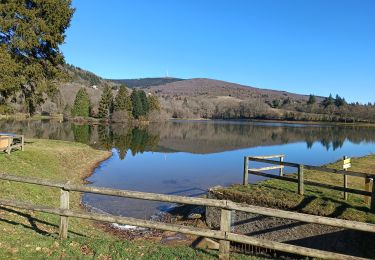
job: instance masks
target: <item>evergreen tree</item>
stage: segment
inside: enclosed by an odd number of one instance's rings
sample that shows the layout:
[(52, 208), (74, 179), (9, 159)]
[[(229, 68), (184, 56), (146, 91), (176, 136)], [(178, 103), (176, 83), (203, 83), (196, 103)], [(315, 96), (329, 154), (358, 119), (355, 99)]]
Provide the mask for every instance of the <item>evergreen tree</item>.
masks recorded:
[(137, 119), (141, 116), (144, 115), (144, 111), (143, 109), (142, 102), (139, 91), (138, 91), (135, 89), (134, 89), (131, 94), (132, 108), (132, 113), (133, 117)]
[(90, 100), (89, 96), (85, 88), (81, 88), (77, 93), (73, 106), (72, 111), (71, 113), (73, 117), (78, 117), (76, 116), (85, 117), (89, 117), (90, 115), (90, 111), (91, 107)]
[(143, 90), (139, 90), (138, 93), (139, 94), (142, 105), (142, 109), (143, 111), (142, 116), (148, 115), (146, 114), (148, 113), (150, 108), (148, 100), (146, 93)]
[(113, 111), (113, 96), (111, 88), (107, 85), (106, 85), (101, 96), (101, 99), (99, 103), (99, 110), (98, 114), (99, 118), (106, 119), (110, 119), (111, 115)]
[(64, 58), (59, 49), (59, 45), (63, 43), (65, 38), (64, 32), (69, 26), (74, 10), (71, 6), (71, 0), (60, 0), (56, 1), (50, 0), (43, 1), (29, 0), (21, 1), (1, 1), (0, 10), (0, 95), (7, 97), (20, 90), (24, 97), (28, 112), (33, 113), (37, 104), (43, 101), (42, 93), (52, 93), (58, 89), (54, 83), (59, 78), (64, 78), (64, 74), (61, 69), (60, 65), (64, 64)]
[(345, 99), (341, 97), (340, 97), (337, 93), (336, 98), (334, 102), (337, 107), (340, 107), (346, 104), (346, 103)]
[(311, 93), (307, 102), (308, 105), (312, 105), (316, 103), (316, 97), (313, 95)]
[(335, 100), (332, 96), (332, 95), (331, 93), (329, 97), (324, 99), (322, 103), (325, 108), (326, 108), (331, 105), (333, 105)]
[(127, 89), (126, 86), (122, 85), (121, 85), (115, 99), (114, 106), (114, 110), (117, 111), (125, 110), (131, 112), (132, 110), (132, 103)]

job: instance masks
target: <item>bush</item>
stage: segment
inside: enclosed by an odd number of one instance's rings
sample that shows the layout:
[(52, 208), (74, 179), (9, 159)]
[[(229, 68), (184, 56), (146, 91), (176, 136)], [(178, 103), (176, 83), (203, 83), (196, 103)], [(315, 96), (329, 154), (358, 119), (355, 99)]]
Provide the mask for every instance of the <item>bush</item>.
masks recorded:
[(0, 104), (0, 114), (12, 114), (14, 113), (14, 109), (10, 106), (6, 104)]
[(112, 121), (114, 122), (121, 123), (125, 123), (129, 122), (130, 118), (129, 113), (127, 110), (116, 110), (118, 111), (114, 111), (112, 115)]

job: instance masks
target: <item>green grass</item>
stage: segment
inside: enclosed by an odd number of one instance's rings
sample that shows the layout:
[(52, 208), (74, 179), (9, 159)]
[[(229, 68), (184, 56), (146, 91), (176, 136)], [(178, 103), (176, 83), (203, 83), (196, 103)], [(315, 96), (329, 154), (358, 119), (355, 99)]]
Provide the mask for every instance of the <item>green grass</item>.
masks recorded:
[[(167, 246), (155, 242), (143, 240), (126, 241), (102, 230), (91, 221), (74, 218), (69, 218), (69, 238), (61, 241), (58, 237), (58, 226), (59, 220), (58, 216), (6, 207), (0, 207), (0, 259), (43, 259), (47, 258), (54, 259), (127, 259), (214, 259), (218, 256), (216, 251), (208, 251), (196, 250), (187, 246)], [(27, 142), (24, 152), (16, 151), (8, 155), (0, 152), (0, 171), (9, 174), (39, 177), (51, 180), (68, 181), (75, 183), (82, 183), (82, 179), (89, 174), (95, 163), (108, 157), (110, 152), (95, 150), (83, 144), (60, 141), (40, 140), (33, 140)], [(57, 207), (59, 199), (59, 190), (35, 185), (17, 183), (5, 181), (0, 181), (0, 199), (13, 199), (37, 204)], [(80, 210), (80, 194), (73, 192), (71, 196), (71, 208)], [(245, 256), (235, 255), (235, 258), (245, 258)]]
[[(368, 205), (364, 203), (364, 197), (359, 195), (349, 194), (349, 198), (346, 202), (343, 198), (343, 192), (305, 185), (305, 196), (297, 195), (297, 184), (295, 183), (274, 179), (270, 179), (256, 184), (246, 186), (240, 185), (234, 185), (230, 187), (217, 189), (216, 193), (219, 198), (230, 199), (234, 201), (281, 209), (297, 211), (305, 213), (339, 218), (370, 223), (375, 223), (375, 214), (370, 212)], [(305, 170), (305, 179), (317, 182), (331, 184), (343, 187), (343, 175), (326, 173), (315, 171)], [(370, 173), (375, 173), (375, 155), (371, 155), (366, 157), (352, 159), (352, 166), (351, 171), (356, 171)], [(364, 190), (364, 178), (348, 176), (348, 186), (352, 188)], [(342, 167), (342, 162), (337, 162), (327, 166), (332, 168), (339, 169)], [(255, 175), (249, 175), (250, 179)], [(295, 175), (290, 176), (295, 178)]]

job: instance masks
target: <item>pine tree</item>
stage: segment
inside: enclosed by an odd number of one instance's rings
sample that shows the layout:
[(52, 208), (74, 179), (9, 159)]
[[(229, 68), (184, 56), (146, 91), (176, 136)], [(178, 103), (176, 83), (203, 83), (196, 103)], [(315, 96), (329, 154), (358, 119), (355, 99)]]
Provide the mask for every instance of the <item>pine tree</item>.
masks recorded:
[(341, 97), (337, 94), (334, 102), (337, 107), (340, 107), (346, 104), (345, 98), (344, 98)]
[(64, 64), (64, 58), (59, 49), (59, 45), (63, 43), (65, 38), (64, 32), (69, 26), (74, 10), (71, 6), (71, 0), (47, 1), (23, 0), (25, 1), (1, 1), (0, 10), (0, 95), (7, 97), (20, 90), (25, 98), (25, 103), (29, 112), (34, 113), (37, 104), (43, 101), (43, 93), (52, 93), (57, 90), (56, 79), (60, 79), (64, 78), (64, 74), (61, 69), (61, 65)]
[(115, 98), (114, 105), (114, 110), (117, 111), (125, 110), (131, 112), (132, 110), (132, 103), (127, 89), (126, 86), (122, 85), (121, 85), (117, 94)]
[(99, 103), (99, 112), (98, 114), (99, 118), (106, 119), (110, 119), (111, 115), (113, 111), (113, 96), (111, 88), (107, 85), (106, 85), (101, 96), (101, 99)]
[(142, 116), (148, 115), (146, 114), (148, 113), (150, 108), (148, 100), (146, 93), (143, 90), (139, 90), (138, 93), (139, 94), (142, 105), (142, 109), (143, 111)]
[(322, 105), (326, 108), (331, 105), (333, 105), (335, 100), (332, 96), (332, 95), (331, 93), (329, 97), (324, 99), (322, 104), (324, 104)]
[(310, 94), (309, 99), (307, 102), (308, 105), (312, 105), (316, 103), (316, 97), (314, 95)]
[(77, 93), (73, 106), (72, 111), (71, 113), (73, 117), (79, 117), (77, 116), (84, 117), (89, 117), (90, 115), (90, 111), (91, 107), (90, 100), (89, 96), (85, 88), (81, 88)]
[(141, 116), (144, 115), (144, 111), (143, 109), (142, 102), (139, 91), (138, 91), (134, 89), (131, 94), (132, 108), (132, 113), (133, 117), (137, 119)]

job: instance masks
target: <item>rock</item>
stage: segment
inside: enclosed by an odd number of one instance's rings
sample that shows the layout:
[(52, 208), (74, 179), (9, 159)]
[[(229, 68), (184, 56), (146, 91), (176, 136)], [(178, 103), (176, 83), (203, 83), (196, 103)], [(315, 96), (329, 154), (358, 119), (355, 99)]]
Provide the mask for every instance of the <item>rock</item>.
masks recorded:
[(164, 234), (163, 233), (163, 237), (160, 242), (163, 244), (167, 245), (171, 245), (186, 244), (188, 241), (188, 237), (184, 234), (180, 233), (176, 233), (172, 234), (171, 232), (170, 236), (164, 236)]
[(198, 219), (202, 218), (202, 215), (198, 213), (193, 213), (189, 214), (187, 218), (190, 219)]
[(202, 237), (200, 238), (192, 245), (196, 248), (202, 249), (219, 250), (219, 243), (211, 239), (207, 238), (202, 238)]

